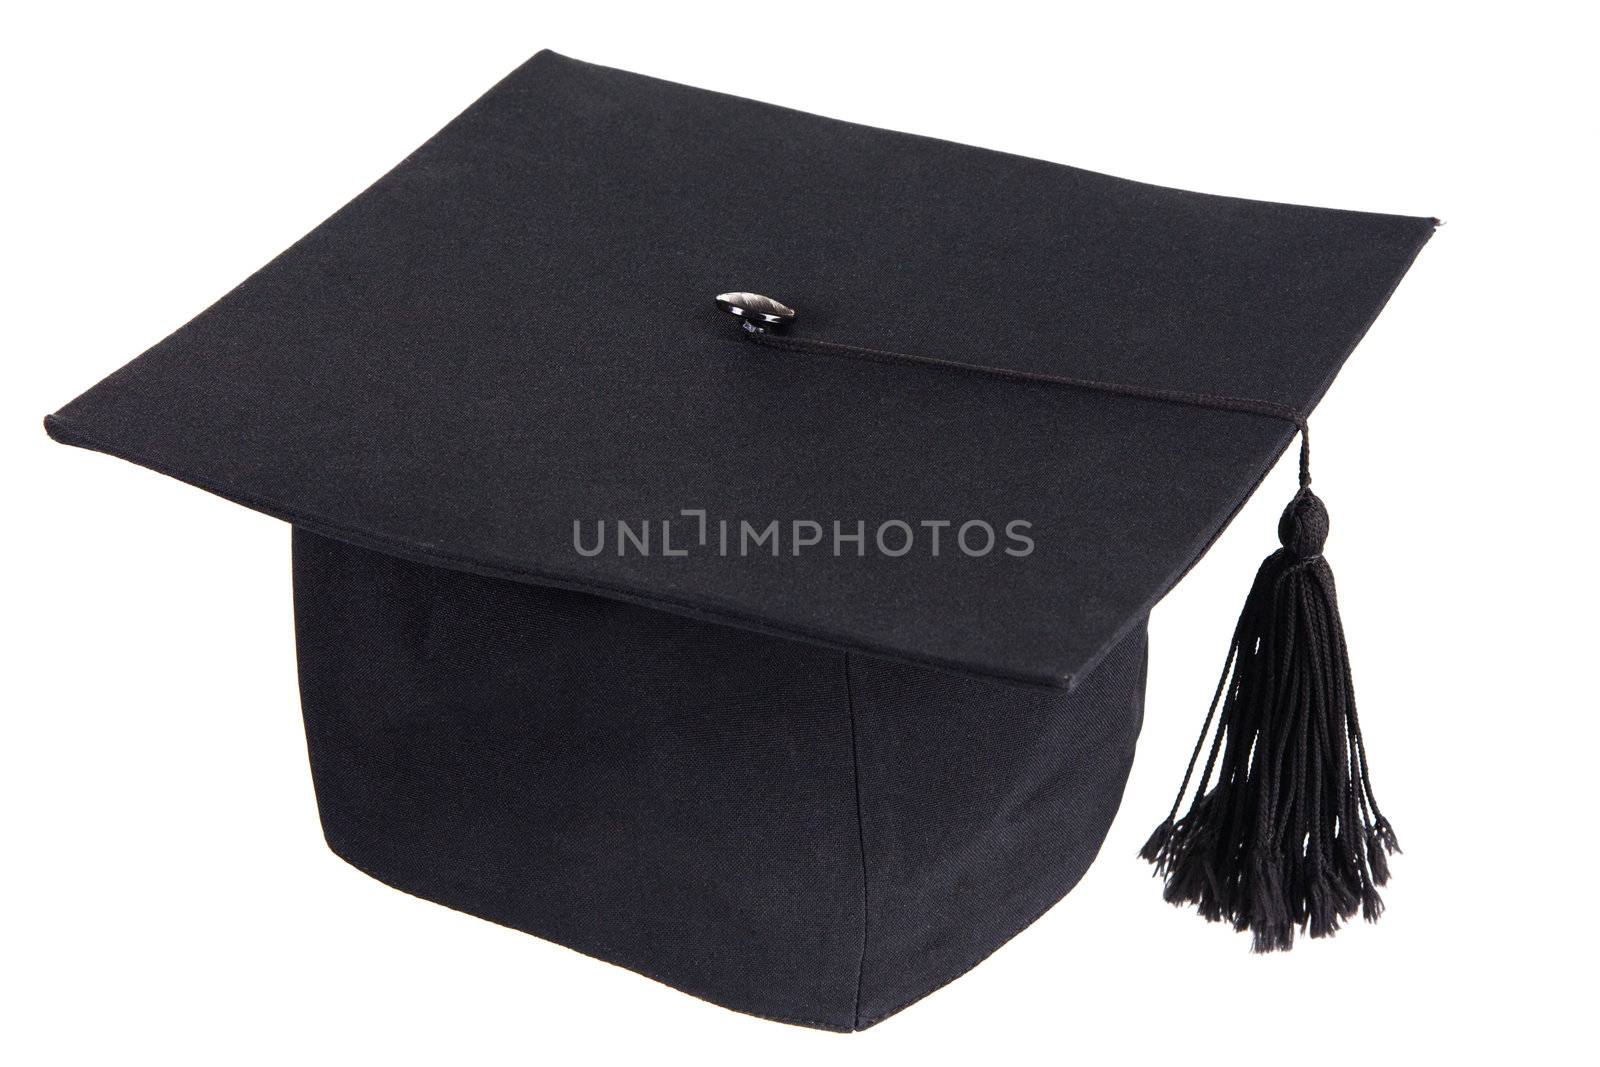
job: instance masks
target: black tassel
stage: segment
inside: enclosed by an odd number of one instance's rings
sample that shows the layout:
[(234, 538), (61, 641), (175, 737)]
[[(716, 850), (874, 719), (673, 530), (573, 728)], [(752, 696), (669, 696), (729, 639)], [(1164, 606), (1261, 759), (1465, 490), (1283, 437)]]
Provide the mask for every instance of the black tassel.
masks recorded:
[[(1175, 905), (1195, 904), (1202, 917), (1251, 932), (1254, 952), (1289, 950), (1297, 930), (1316, 938), (1331, 935), (1356, 914), (1375, 921), (1384, 907), (1377, 891), (1389, 878), (1387, 855), (1399, 851), (1393, 830), (1376, 805), (1358, 719), (1344, 635), (1337, 608), (1333, 575), (1321, 553), (1328, 530), (1327, 510), (1309, 487), (1309, 446), (1302, 440), (1301, 488), (1278, 524), (1282, 547), (1263, 562), (1245, 603), (1208, 716), (1172, 810), (1139, 852), (1164, 880), (1164, 899)], [(1208, 735), (1213, 738), (1192, 806), (1180, 819), (1177, 815)]]

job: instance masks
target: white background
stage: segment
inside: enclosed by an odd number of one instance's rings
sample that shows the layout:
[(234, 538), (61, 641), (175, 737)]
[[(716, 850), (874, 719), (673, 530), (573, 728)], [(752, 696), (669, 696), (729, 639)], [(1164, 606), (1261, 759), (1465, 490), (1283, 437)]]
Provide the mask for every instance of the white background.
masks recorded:
[[(0, 1062), (93, 1063), (975, 1062), (1383, 1063), (1520, 1054), (1535, 1062), (1594, 1062), (1596, 609), (1594, 483), (1596, 394), (1595, 35), (1582, 4), (1258, 6), (769, 4), (279, 4), (49, 4), (7, 14), (0, 68), (4, 485), (0, 799)], [(178, 326), (354, 195), (539, 48), (842, 118), (1022, 153), (1167, 185), (1257, 198), (1444, 217), (1442, 228), (1317, 413), (1318, 468), (1379, 794), (1403, 839), (1385, 920), (1271, 959), (1248, 956), (1244, 939), (1166, 906), (1135, 850), (1166, 809), (1210, 692), (1233, 617), (1293, 483), (1285, 462), (1216, 548), (1155, 614), (1147, 725), (1124, 805), (1099, 861), (1066, 901), (969, 975), (873, 1030), (848, 1038), (762, 1022), (705, 1004), (614, 967), (386, 889), (335, 859), (321, 844), (298, 716), (285, 526), (122, 462), (47, 443), (39, 419)]]

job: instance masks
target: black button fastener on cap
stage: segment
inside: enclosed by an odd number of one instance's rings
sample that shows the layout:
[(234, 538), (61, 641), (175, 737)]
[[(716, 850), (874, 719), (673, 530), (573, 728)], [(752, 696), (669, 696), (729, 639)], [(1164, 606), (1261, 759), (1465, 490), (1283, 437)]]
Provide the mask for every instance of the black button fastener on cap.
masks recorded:
[(718, 308), (740, 318), (744, 329), (753, 333), (780, 333), (786, 330), (796, 317), (795, 310), (767, 296), (748, 292), (731, 292), (718, 295), (716, 301)]

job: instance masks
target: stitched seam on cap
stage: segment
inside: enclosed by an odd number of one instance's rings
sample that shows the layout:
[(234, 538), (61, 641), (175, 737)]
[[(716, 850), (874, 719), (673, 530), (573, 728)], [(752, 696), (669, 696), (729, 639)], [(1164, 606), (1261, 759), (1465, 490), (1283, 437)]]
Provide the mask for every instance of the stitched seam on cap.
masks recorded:
[(867, 868), (856, 709), (852, 684), (851, 655), (847, 650), (844, 654), (845, 689), (850, 726), (852, 769), (861, 882), (861, 938), (853, 1006), (853, 1027), (861, 1029), (861, 995), (868, 941), (868, 913)]

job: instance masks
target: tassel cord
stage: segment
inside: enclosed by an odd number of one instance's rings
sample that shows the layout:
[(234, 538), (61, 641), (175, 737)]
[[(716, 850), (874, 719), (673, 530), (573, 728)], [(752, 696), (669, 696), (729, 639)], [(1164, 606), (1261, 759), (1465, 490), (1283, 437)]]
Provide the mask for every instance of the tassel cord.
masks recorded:
[(1005, 380), (1099, 393), (1207, 409), (1258, 415), (1290, 423), (1296, 428), (1301, 438), (1300, 481), (1302, 489), (1310, 486), (1309, 432), (1306, 417), (1294, 407), (1272, 401), (1160, 388), (1015, 369), (774, 333), (746, 330), (740, 335), (754, 344), (780, 351), (841, 357), (970, 373)]

